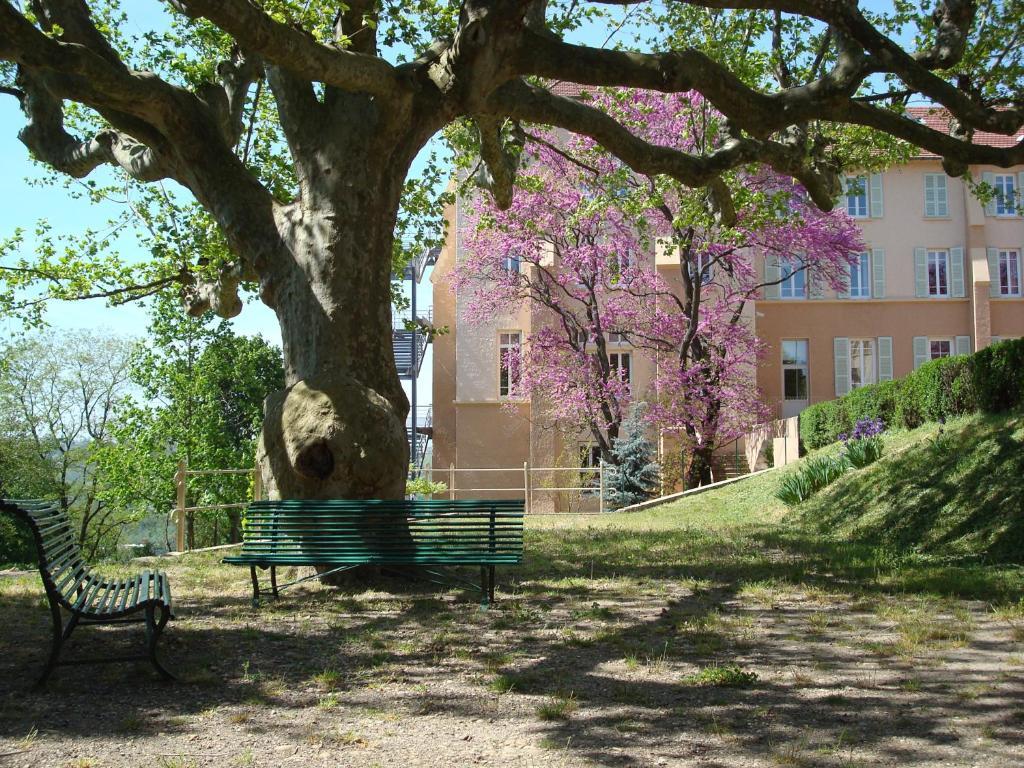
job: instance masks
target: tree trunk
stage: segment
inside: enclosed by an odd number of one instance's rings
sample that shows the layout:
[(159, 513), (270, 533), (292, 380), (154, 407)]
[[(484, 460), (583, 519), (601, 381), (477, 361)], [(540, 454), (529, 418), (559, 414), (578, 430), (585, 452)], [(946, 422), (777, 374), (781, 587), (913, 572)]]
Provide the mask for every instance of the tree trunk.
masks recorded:
[(290, 250), (283, 266), (264, 286), (263, 300), (276, 310), (282, 332), (286, 388), (270, 395), (265, 402), (265, 418), (257, 453), (268, 498), (331, 499), (403, 498), (409, 457), (404, 423), (410, 406), (397, 376), (393, 355), (390, 289), (393, 241), (400, 193), (411, 156), (400, 163), (388, 162), (367, 135), (368, 146), (321, 153), (315, 168), (305, 170), (303, 199), (287, 209), (279, 225)]
[(712, 477), (711, 473), (714, 447), (703, 444), (693, 444), (684, 460), (685, 465), (684, 472), (684, 487), (688, 489), (712, 483)]

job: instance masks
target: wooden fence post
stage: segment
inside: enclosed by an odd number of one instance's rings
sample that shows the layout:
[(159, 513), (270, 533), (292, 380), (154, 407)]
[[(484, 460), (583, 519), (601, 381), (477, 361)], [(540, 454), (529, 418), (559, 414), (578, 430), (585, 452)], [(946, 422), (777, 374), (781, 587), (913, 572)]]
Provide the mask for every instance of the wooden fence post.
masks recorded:
[(181, 459), (178, 463), (178, 468), (175, 475), (176, 491), (176, 522), (177, 526), (176, 533), (176, 547), (178, 552), (185, 552), (185, 513), (187, 494), (187, 463), (185, 459)]
[(525, 513), (529, 515), (530, 509), (530, 498), (531, 494), (530, 481), (529, 466), (528, 461), (524, 461), (523, 467), (524, 475), (524, 503)]
[(604, 462), (603, 458), (600, 458), (598, 467), (599, 471), (599, 513), (603, 514), (605, 510), (605, 487), (604, 466)]

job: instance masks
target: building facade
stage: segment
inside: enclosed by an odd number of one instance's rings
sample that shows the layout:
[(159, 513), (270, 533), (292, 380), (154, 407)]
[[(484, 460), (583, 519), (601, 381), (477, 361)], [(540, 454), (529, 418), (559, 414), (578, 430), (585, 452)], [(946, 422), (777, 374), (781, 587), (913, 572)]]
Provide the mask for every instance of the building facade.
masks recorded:
[[(1024, 225), (1019, 194), (1024, 185), (1024, 168), (971, 167), (971, 177), (998, 193), (984, 205), (963, 180), (946, 176), (937, 158), (924, 155), (881, 173), (847, 177), (839, 204), (859, 224), (867, 247), (851, 270), (848, 291), (823, 290), (802, 271), (788, 276), (787, 264), (754, 256), (765, 282), (780, 281), (749, 306), (748, 321), (768, 348), (753, 377), (773, 415), (780, 418), (796, 415), (809, 404), (841, 396), (853, 388), (905, 375), (928, 360), (978, 350), (1000, 339), (1024, 336)], [(502, 370), (502, 351), (521, 343), (547, 319), (527, 306), (516, 314), (473, 325), (460, 320), (465, 297), (452, 292), (446, 280), (462, 252), (457, 205), (448, 211), (448, 237), (433, 274), (435, 324), (451, 330), (434, 341), (433, 399), (435, 468), (566, 466), (588, 461), (586, 436), (566, 434), (544, 421), (535, 402), (509, 402), (506, 372)], [(617, 365), (628, 367), (633, 389), (642, 397), (652, 364), (623, 345), (615, 351)], [(671, 282), (677, 280), (679, 260), (658, 249), (655, 264)], [(1015, 143), (1020, 138), (982, 135), (975, 140), (996, 144)], [(920, 109), (920, 120), (941, 121), (942, 117)], [(474, 480), (477, 487), (491, 487), (480, 476)]]

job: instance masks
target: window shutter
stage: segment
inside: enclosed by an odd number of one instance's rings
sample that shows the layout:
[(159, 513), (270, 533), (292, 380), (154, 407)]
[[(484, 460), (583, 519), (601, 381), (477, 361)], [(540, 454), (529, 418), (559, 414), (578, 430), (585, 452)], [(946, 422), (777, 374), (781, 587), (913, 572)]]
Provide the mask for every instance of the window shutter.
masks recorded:
[(922, 247), (915, 247), (914, 252), (915, 280), (916, 297), (928, 297), (927, 249)]
[(1001, 294), (1001, 287), (999, 271), (999, 256), (998, 249), (990, 247), (986, 249), (990, 276), (990, 297), (999, 297)]
[(834, 337), (834, 344), (835, 396), (840, 397), (846, 394), (849, 390), (849, 339), (845, 337)]
[(936, 216), (940, 217), (944, 217), (948, 216), (948, 197), (947, 178), (945, 174), (938, 174), (935, 176), (936, 186)]
[(852, 266), (847, 268), (847, 273), (842, 277), (843, 287), (837, 291), (837, 298), (842, 299), (848, 299), (850, 296), (850, 291), (851, 281), (850, 270), (857, 268)]
[(845, 174), (839, 176), (840, 193), (839, 194), (838, 202), (845, 211), (847, 208), (847, 202), (846, 198), (848, 193), (849, 185), (848, 178)]
[(1016, 192), (1016, 208), (1015, 208), (1017, 216), (1024, 216), (1024, 171), (1018, 173)]
[(964, 251), (963, 247), (950, 248), (950, 295), (953, 297), (965, 297), (964, 265)]
[[(995, 174), (992, 172), (982, 172), (982, 181), (994, 190), (995, 178)], [(995, 216), (996, 212), (996, 202), (994, 197), (985, 205), (984, 212), (986, 216)]]
[(928, 337), (913, 337), (913, 344), (914, 366), (915, 370), (930, 360)]
[(878, 337), (877, 341), (878, 345), (878, 381), (888, 381), (893, 379), (893, 341), (892, 337)]
[(955, 355), (969, 355), (971, 352), (971, 340), (970, 336), (957, 336), (955, 339)]
[(825, 282), (814, 267), (808, 266), (805, 271), (808, 294), (809, 299), (821, 299), (824, 295)]
[(925, 174), (924, 178), (925, 186), (924, 213), (925, 217), (933, 217), (937, 216), (937, 209), (935, 177), (934, 174)]
[(875, 298), (885, 298), (885, 251), (882, 249), (873, 249), (871, 253), (872, 283), (872, 296)]
[(765, 274), (764, 299), (780, 299), (780, 287), (778, 283), (781, 276), (778, 259), (776, 255), (767, 255), (765, 258)]
[(869, 184), (869, 192), (870, 214), (871, 218), (879, 218), (883, 217), (884, 208), (883, 201), (882, 174), (871, 174)]

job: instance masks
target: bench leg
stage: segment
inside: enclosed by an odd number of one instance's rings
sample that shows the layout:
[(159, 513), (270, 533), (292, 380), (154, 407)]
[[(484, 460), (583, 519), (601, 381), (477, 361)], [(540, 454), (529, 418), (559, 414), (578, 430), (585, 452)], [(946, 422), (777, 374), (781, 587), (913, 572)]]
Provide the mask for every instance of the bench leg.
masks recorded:
[(273, 597), (276, 599), (279, 597), (278, 593), (278, 589), (276, 577), (276, 566), (270, 565), (270, 573), (272, 593)]
[(170, 610), (165, 606), (161, 606), (159, 622), (155, 619), (155, 607), (151, 604), (145, 610), (146, 635), (149, 660), (160, 675), (166, 680), (172, 681), (176, 678), (160, 664), (156, 652), (157, 643), (170, 616)]
[(491, 565), (489, 568), (489, 603), (492, 604), (495, 602), (495, 566)]
[(64, 643), (70, 636), (78, 621), (78, 615), (71, 616), (65, 628), (63, 624), (60, 608), (55, 602), (50, 604), (53, 629), (51, 651), (45, 667), (42, 673), (35, 683), (36, 688), (42, 687), (48, 680), (59, 661), (60, 652)]
[(481, 610), (486, 610), (489, 608), (491, 596), (491, 588), (489, 582), (489, 570), (487, 566), (481, 566), (480, 569), (481, 583), (480, 587), (481, 595)]
[(250, 566), (250, 572), (253, 589), (253, 595), (252, 602), (254, 608), (258, 608), (260, 599), (260, 590), (256, 567), (257, 566)]

